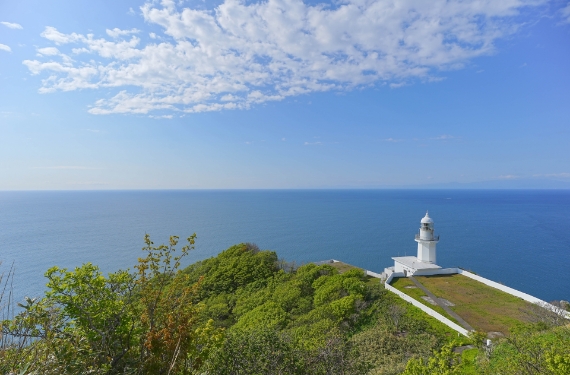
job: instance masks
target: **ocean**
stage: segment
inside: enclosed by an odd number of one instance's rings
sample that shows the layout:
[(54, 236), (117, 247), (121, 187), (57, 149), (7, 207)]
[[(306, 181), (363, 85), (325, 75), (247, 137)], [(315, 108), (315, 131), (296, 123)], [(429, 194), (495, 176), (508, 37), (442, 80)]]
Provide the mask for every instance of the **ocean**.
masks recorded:
[(46, 281), (43, 275), (48, 268), (55, 265), (71, 269), (87, 262), (98, 265), (104, 273), (133, 267), (141, 255), (145, 232), (150, 235), (155, 244), (167, 243), (170, 235), (178, 235), (182, 240), (195, 232), (197, 236), (196, 247), (185, 261), (184, 265), (213, 256), (234, 244), (244, 242), (256, 243), (260, 248), (276, 251), (280, 258), (300, 264), (333, 258), (377, 272), (393, 264), (392, 256), (415, 255), (417, 245), (413, 238), (427, 209), (435, 224), (435, 232), (441, 236), (437, 248), (437, 263), (444, 267), (459, 266), (491, 279), (548, 301), (556, 299), (570, 300), (570, 190), (236, 190), (180, 191), (108, 191), (0, 192), (0, 271), (5, 273), (14, 265), (13, 289), (16, 300), (42, 294)]

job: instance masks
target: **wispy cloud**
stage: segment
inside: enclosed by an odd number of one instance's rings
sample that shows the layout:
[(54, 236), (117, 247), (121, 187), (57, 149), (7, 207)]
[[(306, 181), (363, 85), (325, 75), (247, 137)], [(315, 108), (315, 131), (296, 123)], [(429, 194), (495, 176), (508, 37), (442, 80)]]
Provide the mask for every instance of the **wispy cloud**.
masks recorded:
[(537, 177), (556, 178), (570, 178), (570, 173), (562, 172), (562, 173), (544, 174), (536, 174), (532, 177)]
[(383, 139), (383, 141), (388, 142), (394, 143), (398, 143), (403, 141), (403, 139), (385, 138), (387, 139)]
[(406, 82), (398, 82), (396, 83), (390, 83), (390, 88), (398, 88), (402, 87), (406, 85)]
[(0, 50), (7, 51), (7, 52), (11, 52), (11, 48), (9, 46), (2, 44), (0, 44)]
[(157, 119), (171, 119), (175, 116), (171, 115), (151, 115), (148, 117), (152, 118)]
[(517, 175), (509, 174), (505, 175), (502, 175), (498, 176), (498, 179), (502, 179), (507, 180), (517, 179), (521, 177), (522, 176)]
[(141, 31), (135, 28), (134, 28), (130, 30), (122, 30), (118, 28), (115, 28), (111, 30), (110, 29), (106, 29), (106, 33), (111, 37), (116, 39), (117, 38), (128, 35), (132, 34), (136, 34), (140, 32)]
[(321, 145), (324, 144), (320, 141), (315, 141), (317, 142), (304, 142), (304, 145), (307, 146)]
[(40, 55), (52, 56), (59, 55), (60, 53), (60, 51), (55, 47), (45, 47), (43, 48), (38, 48), (37, 51)]
[(570, 23), (570, 3), (560, 10), (561, 15), (563, 19), (563, 22), (568, 23)]
[[(63, 34), (53, 27), (47, 27), (41, 35), (50, 42), (63, 46), (69, 44), (71, 51), (58, 55), (62, 60), (27, 60), (23, 62), (33, 74), (46, 73), (49, 78), (42, 80), (41, 93), (86, 89), (117, 88), (121, 90), (114, 97), (97, 100), (88, 111), (93, 114), (128, 113), (147, 113), (157, 110), (192, 112), (217, 111), (227, 109), (246, 109), (256, 104), (314, 92), (343, 91), (379, 84), (388, 84), (393, 86), (438, 80), (438, 72), (461, 68), (473, 58), (494, 52), (494, 42), (517, 31), (516, 15), (524, 8), (540, 5), (547, 0), (511, 0), (507, 1), (475, 0), (444, 0), (397, 2), (393, 0), (345, 0), (332, 7), (305, 4), (302, 0), (289, 0), (254, 2), (225, 0), (214, 9), (207, 10), (184, 8), (181, 1), (164, 0), (145, 3), (140, 9), (147, 24), (160, 26), (165, 37), (159, 44), (154, 39), (145, 44), (135, 35), (139, 30), (107, 29), (109, 40), (89, 34)], [(90, 56), (82, 60), (77, 57), (84, 53)]]
[(458, 139), (456, 138), (458, 137), (446, 134), (445, 134), (435, 137), (429, 139), (434, 140), (443, 140)]
[(23, 29), (23, 28), (20, 24), (16, 23), (14, 23), (2, 21), (0, 24), (1, 24), (9, 28), (14, 29)]

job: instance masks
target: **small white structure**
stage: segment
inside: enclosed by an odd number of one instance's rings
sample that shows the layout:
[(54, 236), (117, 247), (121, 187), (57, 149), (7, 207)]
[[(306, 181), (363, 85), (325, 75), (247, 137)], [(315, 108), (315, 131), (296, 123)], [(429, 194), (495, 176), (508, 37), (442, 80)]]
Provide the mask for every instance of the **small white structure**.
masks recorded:
[(436, 245), (439, 240), (439, 236), (434, 236), (434, 222), (429, 216), (427, 211), (425, 216), (421, 221), (419, 233), (415, 235), (415, 240), (418, 244), (417, 256), (392, 257), (395, 262), (393, 272), (402, 273), (406, 276), (408, 275), (421, 274), (434, 274), (434, 271), (441, 269), (441, 267), (435, 264), (436, 260)]
[(424, 218), (422, 218), (419, 233), (415, 235), (415, 240), (418, 244), (417, 258), (422, 262), (432, 263), (435, 264), (436, 262), (436, 245), (439, 240), (439, 236), (434, 236), (434, 222), (429, 216), (427, 211)]

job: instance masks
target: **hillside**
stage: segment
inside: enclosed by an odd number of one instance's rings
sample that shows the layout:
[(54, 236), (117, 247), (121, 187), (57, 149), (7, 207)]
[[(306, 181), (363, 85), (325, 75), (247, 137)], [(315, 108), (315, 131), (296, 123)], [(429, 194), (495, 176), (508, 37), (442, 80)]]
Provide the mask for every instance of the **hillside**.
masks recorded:
[[(400, 374), (449, 374), (492, 373), (498, 369), (513, 374), (528, 364), (527, 348), (516, 343), (534, 343), (528, 350), (539, 350), (543, 355), (532, 358), (534, 367), (545, 373), (562, 374), (570, 360), (567, 355), (570, 344), (569, 327), (555, 327), (539, 321), (531, 325), (518, 326), (504, 342), (497, 342), (489, 356), (482, 347), (482, 335), (464, 338), (383, 288), (379, 281), (369, 278), (360, 270), (346, 265), (308, 264), (300, 266), (280, 260), (274, 251), (262, 251), (252, 244), (238, 244), (213, 257), (180, 270), (180, 260), (194, 247), (193, 235), (186, 246), (178, 250), (178, 237), (172, 237), (169, 245), (156, 246), (146, 237), (146, 257), (139, 259), (135, 273), (120, 271), (104, 276), (95, 265), (87, 264), (72, 271), (55, 267), (47, 271), (48, 291), (42, 299), (26, 301), (17, 317), (4, 321), (0, 362), (0, 373), (43, 374)], [(516, 362), (509, 362), (514, 372), (505, 371), (505, 357), (520, 359), (520, 368)]]

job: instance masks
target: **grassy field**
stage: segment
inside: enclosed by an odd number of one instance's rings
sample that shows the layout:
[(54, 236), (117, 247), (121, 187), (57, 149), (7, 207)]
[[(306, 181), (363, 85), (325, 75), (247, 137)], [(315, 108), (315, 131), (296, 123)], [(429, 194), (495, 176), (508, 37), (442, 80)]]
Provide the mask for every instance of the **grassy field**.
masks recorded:
[[(421, 289), (417, 288), (411, 280), (407, 278), (395, 278), (391, 283), (392, 286), (413, 298), (429, 307), (455, 323), (459, 323), (455, 319), (446, 313), (442, 308), (437, 305), (433, 305), (429, 303), (420, 297), (427, 296)], [(410, 287), (412, 288), (405, 288)]]
[[(510, 329), (519, 322), (525, 321), (524, 310), (529, 307), (529, 303), (519, 298), (498, 290), (459, 274), (453, 275), (419, 276), (415, 278), (420, 282), (437, 297), (446, 299), (454, 304), (451, 308), (454, 311), (478, 331), (489, 332), (501, 332), (508, 335)], [(437, 311), (441, 312), (417, 296), (419, 293), (424, 294), (418, 289), (406, 289), (405, 285), (413, 285), (412, 281), (405, 279), (398, 279), (393, 283), (395, 287)]]

